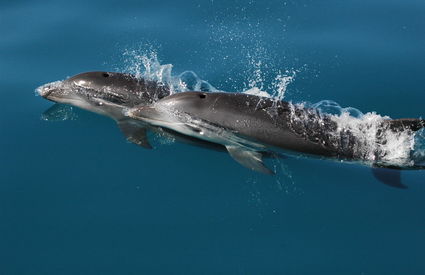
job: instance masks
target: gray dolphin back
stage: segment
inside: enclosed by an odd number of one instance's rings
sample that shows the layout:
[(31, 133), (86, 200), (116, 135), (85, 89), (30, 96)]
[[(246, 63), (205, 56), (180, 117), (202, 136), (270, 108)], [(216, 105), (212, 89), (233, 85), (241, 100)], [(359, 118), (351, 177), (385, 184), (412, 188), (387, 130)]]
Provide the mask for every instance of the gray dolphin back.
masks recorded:
[(239, 134), (269, 145), (305, 153), (327, 156), (338, 156), (338, 149), (333, 145), (326, 132), (336, 129), (336, 125), (329, 119), (321, 115), (316, 111), (308, 109), (294, 109), (294, 105), (287, 102), (274, 100), (274, 99), (239, 93), (214, 93), (186, 92), (171, 95), (159, 101), (158, 104), (165, 104), (195, 117), (223, 127)]

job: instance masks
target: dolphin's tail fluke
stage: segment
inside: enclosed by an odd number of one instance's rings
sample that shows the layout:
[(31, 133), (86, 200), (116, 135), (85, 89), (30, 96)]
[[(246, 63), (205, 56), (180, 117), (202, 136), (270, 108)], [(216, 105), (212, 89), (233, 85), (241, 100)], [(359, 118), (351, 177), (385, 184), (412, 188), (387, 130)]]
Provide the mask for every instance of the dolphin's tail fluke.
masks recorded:
[(389, 127), (392, 130), (396, 132), (402, 132), (400, 131), (410, 130), (415, 132), (423, 128), (425, 128), (425, 120), (423, 119), (414, 119), (408, 118), (406, 119), (402, 119), (388, 120), (384, 122), (384, 125)]

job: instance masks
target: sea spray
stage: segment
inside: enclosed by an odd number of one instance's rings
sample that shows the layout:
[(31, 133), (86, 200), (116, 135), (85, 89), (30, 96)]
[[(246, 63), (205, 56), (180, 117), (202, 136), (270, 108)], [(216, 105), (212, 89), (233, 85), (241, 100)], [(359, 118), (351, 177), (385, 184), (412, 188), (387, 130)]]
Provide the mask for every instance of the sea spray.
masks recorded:
[(172, 93), (175, 93), (189, 91), (197, 91), (214, 92), (218, 90), (206, 81), (201, 79), (194, 71), (185, 71), (177, 75), (173, 74), (173, 64), (161, 64), (158, 58), (157, 52), (153, 50), (146, 51), (126, 50), (123, 55), (125, 59), (125, 66), (124, 70), (129, 73), (133, 74), (137, 77), (146, 79), (158, 82), (169, 87)]
[(411, 155), (412, 159), (417, 163), (423, 165), (425, 165), (425, 128), (416, 132), (414, 138), (414, 148)]
[(278, 100), (283, 100), (286, 94), (287, 89), (288, 85), (292, 83), (295, 79), (296, 73), (295, 69), (291, 71), (287, 70), (283, 73), (279, 72), (278, 76), (277, 74), (273, 83), (274, 92), (273, 92), (272, 96)]

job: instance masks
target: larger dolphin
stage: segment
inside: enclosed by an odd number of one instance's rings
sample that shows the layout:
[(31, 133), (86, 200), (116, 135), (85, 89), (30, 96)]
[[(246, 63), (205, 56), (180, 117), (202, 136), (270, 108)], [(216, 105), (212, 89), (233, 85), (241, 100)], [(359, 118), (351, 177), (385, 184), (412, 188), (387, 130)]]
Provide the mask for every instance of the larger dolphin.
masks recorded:
[[(126, 113), (129, 117), (142, 120), (157, 126), (166, 127), (183, 134), (206, 140), (224, 145), (232, 157), (244, 166), (263, 173), (272, 173), (263, 163), (261, 151), (269, 147), (275, 147), (313, 155), (345, 159), (363, 160), (367, 157), (371, 158), (376, 165), (395, 168), (387, 164), (379, 145), (374, 149), (372, 157), (368, 151), (363, 150), (361, 142), (351, 130), (340, 130), (337, 122), (328, 115), (322, 113), (315, 109), (306, 108), (282, 101), (240, 93), (219, 93), (185, 92), (168, 96), (149, 106), (142, 106), (131, 109)], [(387, 131), (412, 133), (425, 126), (425, 121), (418, 119), (400, 119), (398, 120), (382, 120), (378, 126), (375, 139), (377, 145), (386, 143), (385, 136), (381, 133)]]
[(157, 82), (147, 80), (130, 74), (111, 72), (95, 71), (97, 72), (87, 72), (79, 74), (62, 81), (58, 81), (46, 84), (37, 88), (37, 92), (43, 97), (54, 102), (66, 104), (79, 107), (86, 110), (107, 116), (115, 120), (122, 131), (128, 140), (139, 145), (147, 148), (151, 147), (146, 136), (146, 128), (136, 124), (123, 115), (123, 109), (138, 106), (142, 106), (149, 105), (158, 100), (170, 94), (168, 87)]

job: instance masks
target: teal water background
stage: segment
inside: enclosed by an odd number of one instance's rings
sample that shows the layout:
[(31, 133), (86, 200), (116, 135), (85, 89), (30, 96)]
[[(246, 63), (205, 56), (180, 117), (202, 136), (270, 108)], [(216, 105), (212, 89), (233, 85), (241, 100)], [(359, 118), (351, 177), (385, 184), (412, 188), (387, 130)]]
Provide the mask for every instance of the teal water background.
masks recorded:
[(53, 104), (35, 95), (34, 90), (40, 85), (85, 71), (131, 71), (136, 68), (129, 52), (156, 53), (162, 64), (173, 64), (174, 75), (190, 70), (222, 91), (241, 91), (255, 85), (273, 93), (275, 77), (282, 73), (297, 75), (286, 91), (285, 100), (315, 102), (325, 99), (335, 100), (339, 104), (394, 117), (419, 117), (425, 115), (425, 2), (416, 0), (398, 1), (306, 1), (111, 1), (0, 1), (0, 90), (2, 102), (0, 115), (0, 274), (425, 274), (425, 171), (402, 171), (402, 180), (410, 189), (402, 190), (386, 186), (375, 180), (368, 166), (305, 158), (290, 158), (268, 164), (277, 166), (278, 176), (261, 175), (243, 168), (224, 153), (157, 139), (155, 150), (145, 150), (126, 142), (112, 120), (88, 112), (75, 110), (79, 119), (53, 122), (41, 120), (41, 114)]

